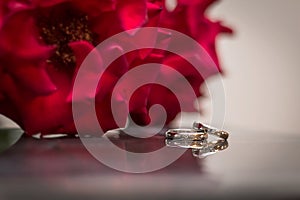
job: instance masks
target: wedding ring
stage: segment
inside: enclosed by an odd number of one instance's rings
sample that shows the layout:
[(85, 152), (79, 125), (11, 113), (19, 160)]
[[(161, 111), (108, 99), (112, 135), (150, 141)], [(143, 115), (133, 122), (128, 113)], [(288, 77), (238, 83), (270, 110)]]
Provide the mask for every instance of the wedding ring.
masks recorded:
[(165, 142), (166, 146), (171, 147), (176, 147), (190, 149), (190, 148), (193, 149), (202, 149), (205, 145), (208, 142), (205, 140), (201, 140), (203, 141), (197, 140), (199, 141), (194, 141), (182, 139), (174, 140), (170, 139), (166, 139)]
[(216, 153), (224, 150), (228, 148), (228, 143), (227, 141), (222, 139), (208, 142), (207, 140), (199, 141), (190, 141), (182, 139), (174, 140), (166, 139), (165, 142), (166, 146), (171, 147), (179, 148), (192, 149), (193, 156), (200, 158), (203, 158)]
[(174, 140), (166, 139), (165, 142), (166, 146), (171, 147), (178, 147), (183, 148), (196, 150), (195, 149), (202, 151), (200, 152), (205, 152), (207, 151), (212, 152), (216, 152), (224, 150), (228, 147), (228, 142), (225, 140), (217, 140), (208, 142), (207, 140), (199, 141), (189, 141), (182, 139), (178, 140)]
[(221, 138), (225, 140), (227, 140), (229, 136), (229, 133), (223, 130), (220, 130), (216, 128), (210, 126), (202, 123), (200, 122), (194, 122), (193, 125), (193, 129), (200, 131), (202, 131), (211, 135), (213, 135), (217, 137)]
[(193, 141), (199, 141), (204, 140), (208, 138), (208, 134), (205, 132), (201, 130), (189, 129), (169, 129), (165, 134), (166, 138), (169, 139), (173, 140), (174, 139), (183, 139)]
[(203, 158), (207, 157), (208, 156), (224, 150), (228, 148), (229, 145), (228, 144), (227, 140), (219, 140), (215, 141), (209, 142), (207, 144), (202, 147), (204, 148), (193, 148), (192, 151), (194, 157)]

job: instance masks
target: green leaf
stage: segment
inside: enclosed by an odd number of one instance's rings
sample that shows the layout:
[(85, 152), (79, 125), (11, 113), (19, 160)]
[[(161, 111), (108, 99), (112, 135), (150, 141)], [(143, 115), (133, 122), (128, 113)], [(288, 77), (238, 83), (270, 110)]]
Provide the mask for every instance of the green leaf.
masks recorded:
[(16, 143), (21, 137), (23, 134), (23, 130), (15, 128), (11, 128), (7, 129), (0, 129), (0, 152), (2, 152), (6, 150)]

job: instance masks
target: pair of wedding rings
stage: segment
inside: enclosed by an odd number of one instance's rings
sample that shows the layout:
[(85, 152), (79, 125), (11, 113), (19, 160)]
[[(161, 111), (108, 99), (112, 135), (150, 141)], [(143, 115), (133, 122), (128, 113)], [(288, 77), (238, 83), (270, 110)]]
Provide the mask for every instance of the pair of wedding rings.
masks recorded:
[[(205, 157), (224, 150), (228, 148), (228, 144), (227, 140), (229, 136), (229, 133), (223, 130), (218, 129), (204, 124), (200, 122), (194, 122), (192, 129), (172, 129), (168, 130), (165, 134), (166, 139), (165, 142), (168, 147), (175, 147), (179, 148), (192, 149), (193, 156), (200, 158), (205, 158)], [(209, 139), (209, 134), (217, 138), (218, 139)]]
[(189, 129), (171, 129), (169, 130), (165, 133), (166, 139), (174, 140), (175, 139), (183, 139), (191, 141), (200, 141), (207, 140), (209, 136), (210, 135), (215, 136), (224, 140), (227, 140), (229, 136), (229, 133), (223, 130), (218, 129), (204, 124), (200, 122), (194, 122), (193, 124), (193, 128)]

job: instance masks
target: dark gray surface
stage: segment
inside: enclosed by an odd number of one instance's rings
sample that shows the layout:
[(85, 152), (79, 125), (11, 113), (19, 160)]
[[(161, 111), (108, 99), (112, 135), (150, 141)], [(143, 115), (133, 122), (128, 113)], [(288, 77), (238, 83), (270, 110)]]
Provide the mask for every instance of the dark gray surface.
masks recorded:
[[(275, 199), (300, 199), (300, 162), (299, 158), (300, 148), (300, 137), (296, 135), (241, 132), (231, 131), (228, 149), (203, 159), (194, 158), (189, 150), (181, 158), (166, 168), (152, 173), (142, 174), (129, 174), (116, 171), (103, 165), (89, 154), (78, 138), (69, 138), (37, 140), (32, 138), (24, 137), (9, 149), (0, 154), (0, 199), (81, 199), (89, 197), (90, 199), (117, 198), (121, 197), (126, 199), (139, 198), (147, 199), (157, 197), (168, 199), (235, 199), (242, 198), (250, 199), (254, 198)], [(128, 139), (120, 139), (116, 142), (129, 149), (139, 151), (143, 147), (141, 140)], [(164, 137), (155, 137), (144, 142), (147, 148), (159, 148), (164, 145)]]

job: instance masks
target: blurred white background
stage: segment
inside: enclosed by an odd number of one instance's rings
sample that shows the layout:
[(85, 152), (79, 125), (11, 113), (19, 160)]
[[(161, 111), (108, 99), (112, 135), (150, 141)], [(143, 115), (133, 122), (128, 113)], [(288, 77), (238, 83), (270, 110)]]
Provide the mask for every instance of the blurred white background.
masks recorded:
[(222, 38), (218, 44), (221, 61), (226, 71), (225, 80), (226, 93), (227, 97), (226, 102), (226, 106), (227, 110), (225, 122), (226, 126), (256, 131), (280, 133), (285, 132), (294, 133), (298, 133), (300, 129), (299, 118), (300, 120), (300, 91), (299, 87), (300, 63), (300, 0), (224, 0), (211, 10), (211, 16), (223, 19), (234, 28), (236, 33), (234, 38)]
[[(214, 19), (222, 19), (236, 31), (234, 37), (223, 37), (218, 40), (218, 50), (221, 62), (225, 71), (224, 81), (226, 90), (226, 113), (225, 126), (242, 130), (249, 130), (273, 133), (277, 133), (288, 132), (297, 134), (300, 129), (300, 107), (299, 103), (300, 99), (299, 81), (300, 69), (300, 0), (223, 0), (214, 6), (210, 11), (210, 16)], [(14, 126), (14, 124), (0, 118), (0, 127)]]

